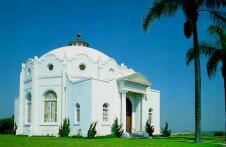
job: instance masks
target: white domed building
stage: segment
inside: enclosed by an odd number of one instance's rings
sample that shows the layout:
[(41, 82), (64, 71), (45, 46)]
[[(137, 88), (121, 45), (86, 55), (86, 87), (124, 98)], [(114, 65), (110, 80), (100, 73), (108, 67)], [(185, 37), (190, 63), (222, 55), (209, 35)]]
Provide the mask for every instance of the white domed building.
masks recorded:
[(97, 135), (104, 135), (111, 134), (111, 126), (116, 116), (123, 125), (123, 129), (128, 133), (145, 132), (145, 125), (148, 120), (154, 127), (154, 134), (160, 134), (160, 92), (156, 90), (152, 90), (150, 81), (140, 73), (128, 68), (123, 64), (118, 65), (114, 59), (95, 49), (87, 47), (89, 45), (80, 39), (80, 35), (78, 35), (78, 39), (71, 44), (73, 45), (55, 49), (45, 54), (39, 58), (28, 59), (26, 63), (22, 65), (22, 69), (20, 75), (20, 82), (19, 97), (15, 98), (15, 122), (17, 126), (16, 134), (31, 135), (58, 135), (59, 127), (65, 118), (70, 119), (70, 135), (74, 135), (81, 134), (85, 137), (91, 123), (97, 120)]

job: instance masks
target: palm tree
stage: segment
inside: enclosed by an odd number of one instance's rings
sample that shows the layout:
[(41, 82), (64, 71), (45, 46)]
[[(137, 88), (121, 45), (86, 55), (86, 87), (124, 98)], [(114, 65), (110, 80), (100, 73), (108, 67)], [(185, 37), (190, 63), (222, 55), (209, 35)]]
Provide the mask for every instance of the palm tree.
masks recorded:
[(226, 5), (226, 0), (155, 0), (152, 5), (144, 19), (143, 26), (144, 31), (146, 32), (149, 28), (154, 20), (159, 18), (163, 16), (171, 16), (175, 15), (178, 10), (182, 9), (185, 16), (186, 20), (184, 24), (184, 33), (186, 37), (187, 38), (189, 38), (193, 35), (194, 60), (195, 68), (195, 142), (198, 143), (201, 141), (201, 83), (200, 62), (198, 44), (198, 40), (197, 23), (200, 11), (201, 12), (208, 12), (216, 23), (220, 24), (220, 23), (224, 25), (226, 22), (225, 14), (222, 13), (218, 11), (220, 9)]
[[(218, 41), (213, 44), (214, 43), (204, 42), (200, 43), (199, 46), (200, 54), (203, 54), (207, 56), (208, 57), (207, 68), (208, 77), (211, 79), (214, 75), (215, 77), (216, 70), (219, 62), (222, 62), (222, 74), (224, 81), (224, 85), (225, 99), (224, 97), (225, 103), (225, 142), (226, 140), (226, 32), (225, 32), (223, 27), (214, 25), (213, 25), (208, 28), (208, 32), (212, 35), (216, 34), (218, 38)], [(188, 65), (194, 58), (194, 49), (192, 48), (188, 50), (186, 56), (186, 64)]]

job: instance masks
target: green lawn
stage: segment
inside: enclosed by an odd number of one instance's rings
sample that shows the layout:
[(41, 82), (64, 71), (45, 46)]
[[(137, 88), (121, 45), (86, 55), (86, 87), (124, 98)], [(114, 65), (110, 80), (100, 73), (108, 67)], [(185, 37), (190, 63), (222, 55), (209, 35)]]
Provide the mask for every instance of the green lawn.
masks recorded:
[(219, 146), (224, 146), (215, 143), (226, 144), (223, 137), (203, 137), (203, 140), (201, 144), (194, 144), (193, 138), (195, 137), (187, 135), (186, 136), (182, 135), (176, 135), (169, 138), (157, 137), (152, 138), (154, 139), (138, 139), (116, 138), (98, 138), (94, 139), (78, 138), (69, 138), (47, 137), (30, 137), (22, 136), (4, 135), (0, 135), (0, 147), (37, 147), (66, 147), (71, 146), (76, 147), (89, 146), (96, 147), (94, 146), (110, 147), (108, 146), (117, 147), (122, 147), (126, 146), (133, 147), (147, 146), (160, 147), (193, 147), (197, 146), (204, 147), (208, 146), (212, 147)]

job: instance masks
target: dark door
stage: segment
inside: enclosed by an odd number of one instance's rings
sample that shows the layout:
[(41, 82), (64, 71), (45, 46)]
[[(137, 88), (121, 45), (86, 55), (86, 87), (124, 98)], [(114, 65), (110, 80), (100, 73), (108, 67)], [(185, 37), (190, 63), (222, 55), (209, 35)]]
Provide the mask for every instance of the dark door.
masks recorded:
[(131, 102), (127, 97), (126, 99), (126, 129), (127, 133), (131, 133), (132, 123), (132, 106)]

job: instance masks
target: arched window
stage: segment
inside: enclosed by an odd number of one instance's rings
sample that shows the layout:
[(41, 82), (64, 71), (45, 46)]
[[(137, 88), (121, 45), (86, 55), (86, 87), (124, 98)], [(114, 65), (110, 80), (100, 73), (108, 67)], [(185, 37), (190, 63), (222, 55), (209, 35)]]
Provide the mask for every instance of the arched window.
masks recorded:
[(108, 117), (109, 105), (108, 103), (104, 103), (103, 106), (103, 122), (107, 122), (108, 121)]
[(44, 97), (44, 122), (56, 122), (57, 120), (57, 96), (55, 92), (51, 90), (47, 91), (44, 95), (45, 99)]
[(149, 108), (148, 113), (148, 121), (151, 125), (152, 121), (152, 115), (153, 109), (151, 108)]
[(26, 96), (26, 100), (27, 104), (26, 103), (27, 107), (27, 112), (26, 110), (27, 114), (27, 123), (30, 123), (31, 121), (31, 94), (29, 91)]
[(77, 103), (76, 102), (75, 109), (75, 122), (78, 122), (76, 123), (80, 122), (80, 105)]

